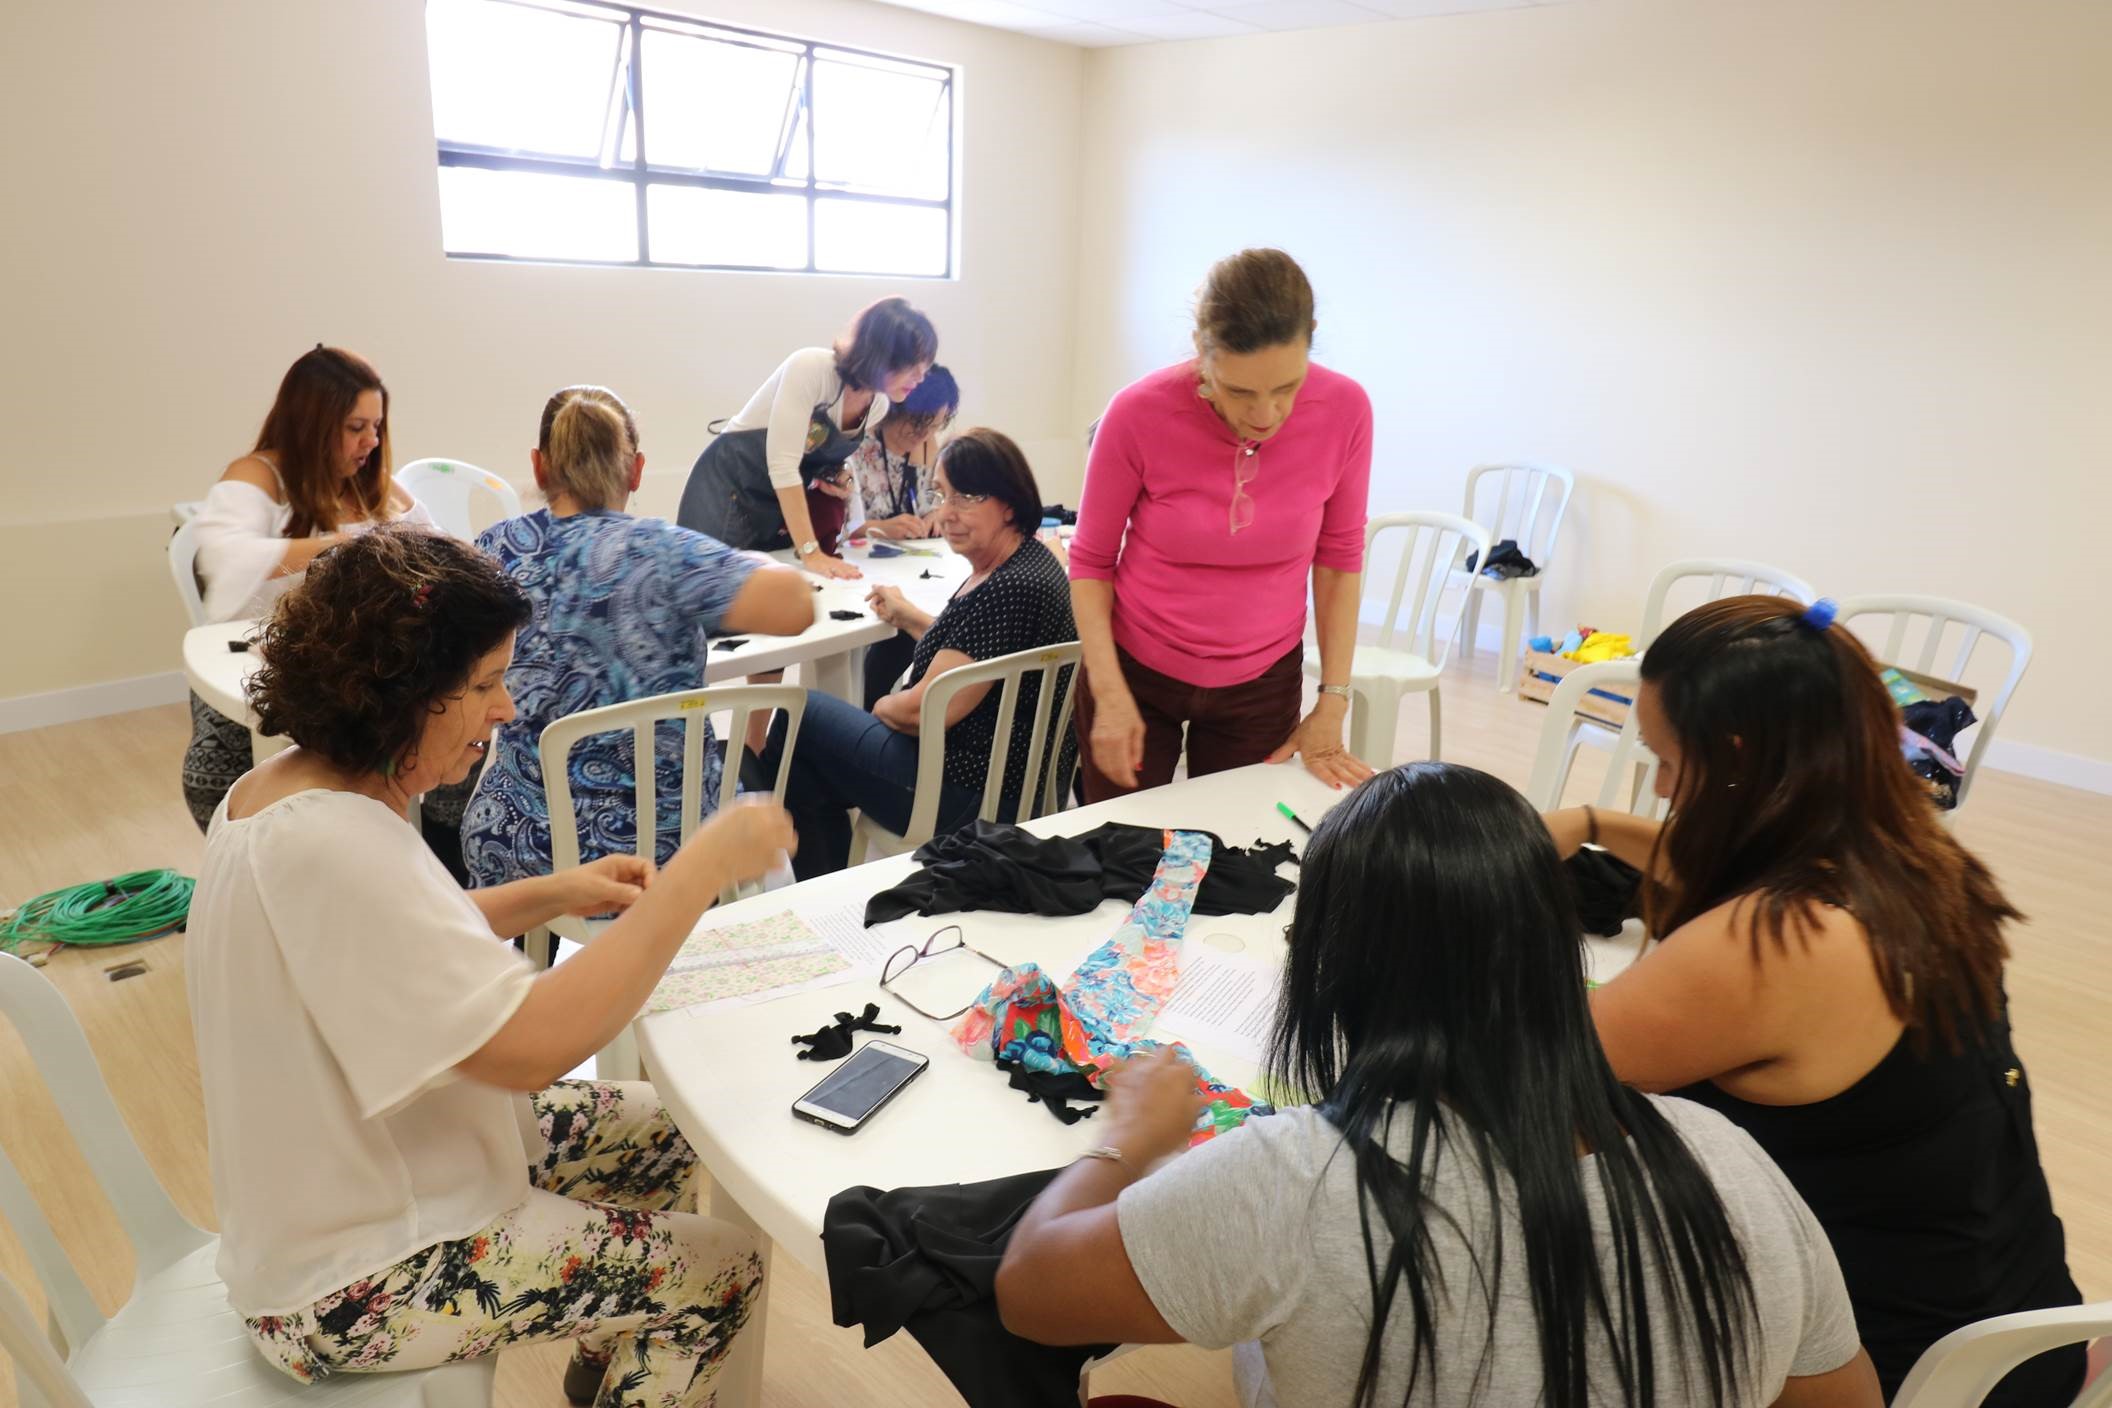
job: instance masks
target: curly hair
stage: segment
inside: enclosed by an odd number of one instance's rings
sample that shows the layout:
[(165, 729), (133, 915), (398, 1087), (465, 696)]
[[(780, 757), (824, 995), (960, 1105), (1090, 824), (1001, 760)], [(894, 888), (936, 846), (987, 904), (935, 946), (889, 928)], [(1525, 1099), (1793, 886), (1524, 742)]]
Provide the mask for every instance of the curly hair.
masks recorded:
[(262, 663), (248, 686), (262, 733), (282, 736), (348, 770), (386, 772), (416, 746), (426, 717), (443, 711), (447, 699), (465, 689), (476, 663), (532, 619), (531, 601), (495, 561), (470, 545), (436, 531), (384, 525), (317, 555), (301, 583), (282, 597), (259, 638)]

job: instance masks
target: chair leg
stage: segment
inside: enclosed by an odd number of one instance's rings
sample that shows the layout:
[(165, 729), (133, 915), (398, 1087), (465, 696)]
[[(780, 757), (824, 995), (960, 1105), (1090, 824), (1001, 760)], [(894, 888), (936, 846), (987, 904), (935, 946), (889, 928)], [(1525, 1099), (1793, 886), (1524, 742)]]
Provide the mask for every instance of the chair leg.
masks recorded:
[(1531, 637), (1541, 635), (1539, 592), (1536, 579), (1532, 579), (1535, 584), (1528, 587), (1525, 592), (1527, 616), (1527, 635)]
[(865, 864), (870, 834), (862, 813), (854, 824), (848, 859), (848, 867), (855, 867)]
[(538, 968), (547, 969), (554, 965), (555, 937), (546, 926), (537, 926), (528, 933), (525, 939), (524, 949), (528, 957)]
[(1471, 662), (1476, 656), (1478, 645), (1478, 631), (1481, 602), (1486, 593), (1476, 588), (1470, 580), (1467, 590), (1468, 594), (1461, 626), (1461, 637), (1457, 644), (1465, 659)]
[(1502, 653), (1498, 665), (1498, 693), (1510, 693), (1515, 690), (1523, 640), (1523, 598), (1528, 598), (1520, 579), (1512, 579), (1504, 585), (1504, 616)]
[(1440, 689), (1434, 685), (1427, 691), (1429, 712), (1430, 760), (1435, 761), (1441, 760), (1441, 718)]
[(595, 1078), (600, 1081), (636, 1081), (643, 1078), (642, 1065), (633, 1027), (626, 1025), (595, 1057)]
[(1351, 728), (1350, 747), (1354, 755), (1376, 769), (1390, 768), (1394, 764), (1400, 695), (1390, 687), (1369, 692), (1361, 691), (1356, 696)]

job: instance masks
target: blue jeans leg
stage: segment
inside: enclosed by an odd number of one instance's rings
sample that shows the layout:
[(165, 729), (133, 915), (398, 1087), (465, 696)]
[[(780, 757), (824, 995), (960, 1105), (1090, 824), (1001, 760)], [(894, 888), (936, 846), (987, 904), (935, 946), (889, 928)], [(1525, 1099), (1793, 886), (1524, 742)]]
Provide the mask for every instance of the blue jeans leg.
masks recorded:
[[(907, 826), (914, 799), (921, 740), (893, 730), (868, 712), (820, 691), (810, 690), (788, 777), (785, 802), (801, 842), (793, 863), (796, 877), (805, 879), (843, 869), (848, 864), (851, 832), (849, 810), (855, 808), (890, 830), (899, 832)], [(963, 788), (943, 787), (938, 828), (942, 833), (972, 817), (979, 797)], [(772, 777), (781, 754), (784, 720), (778, 717), (764, 761)]]

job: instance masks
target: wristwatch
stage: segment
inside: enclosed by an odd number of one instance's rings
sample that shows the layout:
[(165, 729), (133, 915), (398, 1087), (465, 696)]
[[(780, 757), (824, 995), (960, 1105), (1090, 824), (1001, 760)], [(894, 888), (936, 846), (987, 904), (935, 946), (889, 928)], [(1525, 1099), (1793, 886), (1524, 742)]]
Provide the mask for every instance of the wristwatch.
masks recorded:
[(799, 546), (796, 556), (802, 559), (810, 554), (819, 553), (820, 547), (818, 541), (811, 539)]
[(1332, 695), (1348, 700), (1352, 697), (1352, 691), (1350, 686), (1341, 684), (1321, 684), (1318, 689), (1319, 694)]

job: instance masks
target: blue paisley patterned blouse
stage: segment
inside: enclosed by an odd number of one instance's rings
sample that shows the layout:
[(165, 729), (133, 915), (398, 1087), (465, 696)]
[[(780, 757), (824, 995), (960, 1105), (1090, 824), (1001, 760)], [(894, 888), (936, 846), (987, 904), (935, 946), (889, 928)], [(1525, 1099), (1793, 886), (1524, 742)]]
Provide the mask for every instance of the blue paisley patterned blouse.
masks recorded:
[[(660, 520), (598, 509), (556, 519), (545, 509), (495, 525), (477, 539), (534, 602), (534, 619), (519, 634), (507, 683), (519, 714), (503, 726), (464, 817), (461, 833), (464, 860), (474, 886), (490, 886), (551, 871), (551, 844), (538, 742), (545, 725), (578, 711), (703, 686), (709, 638), (757, 564), (711, 538)], [(629, 729), (582, 740), (571, 753), (570, 776), (583, 861), (637, 849), (632, 748)], [(656, 735), (657, 863), (666, 863), (677, 849), (682, 727), (664, 722)], [(706, 736), (703, 811), (713, 810), (723, 769)]]

